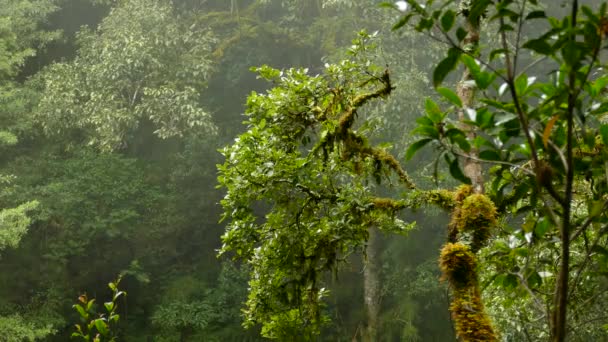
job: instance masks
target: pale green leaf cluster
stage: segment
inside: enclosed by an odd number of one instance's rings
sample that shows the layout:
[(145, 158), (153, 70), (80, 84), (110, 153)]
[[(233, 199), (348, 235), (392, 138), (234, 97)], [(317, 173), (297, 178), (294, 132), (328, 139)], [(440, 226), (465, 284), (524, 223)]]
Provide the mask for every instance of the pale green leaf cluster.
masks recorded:
[(38, 201), (32, 201), (23, 204), (15, 208), (4, 209), (0, 210), (0, 251), (8, 247), (15, 248), (19, 243), (21, 239), (26, 233), (31, 222), (31, 218), (27, 216), (27, 212), (35, 209), (38, 205)]
[(119, 3), (103, 21), (95, 32), (84, 30), (79, 33), (80, 49), (75, 61), (51, 65), (42, 76), (46, 89), (38, 107), (37, 119), (49, 135), (59, 135), (74, 129), (83, 129), (90, 132), (89, 143), (108, 150), (122, 147), (126, 140), (144, 121), (149, 120), (154, 124), (157, 135), (164, 138), (181, 135), (191, 129), (201, 129), (211, 135), (216, 131), (209, 115), (200, 105), (201, 92), (211, 71), (209, 56), (213, 40), (209, 32), (204, 28), (186, 26), (173, 12), (170, 4), (164, 1), (144, 0), (130, 0)]
[(8, 146), (15, 145), (17, 142), (17, 138), (13, 133), (6, 131), (0, 131), (0, 146)]

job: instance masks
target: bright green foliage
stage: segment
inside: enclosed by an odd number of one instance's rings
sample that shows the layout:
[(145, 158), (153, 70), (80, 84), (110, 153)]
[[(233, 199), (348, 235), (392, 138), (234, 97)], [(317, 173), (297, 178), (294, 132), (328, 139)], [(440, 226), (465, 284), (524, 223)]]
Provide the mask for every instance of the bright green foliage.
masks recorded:
[[(228, 161), (220, 167), (220, 183), (227, 188), (228, 194), (222, 202), (228, 222), (222, 253), (233, 252), (251, 265), (250, 291), (246, 312), (246, 325), (262, 323), (264, 336), (275, 338), (301, 336), (309, 339), (323, 320), (320, 301), (326, 294), (321, 277), (324, 271), (331, 270), (351, 251), (363, 247), (369, 225), (375, 224), (387, 230), (404, 234), (410, 227), (393, 216), (400, 203), (378, 198), (373, 194), (374, 184), (394, 177), (407, 184), (411, 184), (408, 176), (384, 149), (369, 144), (362, 134), (366, 130), (353, 125), (358, 113), (367, 102), (388, 95), (392, 89), (388, 73), (363, 62), (345, 60), (337, 64), (326, 64), (323, 75), (311, 76), (303, 69), (291, 69), (283, 72), (266, 66), (257, 69), (260, 76), (274, 82), (275, 87), (266, 94), (253, 93), (248, 99), (247, 111), (249, 130), (238, 138), (235, 144), (222, 150)], [(353, 58), (363, 58), (370, 37), (362, 34), (352, 52)], [(262, 221), (256, 213), (266, 208), (271, 209)]]
[(103, 303), (104, 309), (104, 313), (96, 315), (95, 299), (89, 299), (86, 294), (79, 296), (78, 301), (81, 302), (72, 306), (79, 314), (84, 324), (75, 324), (76, 331), (71, 336), (83, 341), (102, 342), (113, 342), (117, 341), (116, 334), (111, 328), (118, 323), (120, 316), (117, 312), (118, 308), (118, 301), (121, 297), (125, 297), (127, 293), (118, 289), (121, 280), (120, 276), (115, 282), (110, 282), (108, 285), (112, 292), (111, 300)]
[(26, 232), (31, 222), (31, 218), (26, 213), (36, 208), (40, 204), (36, 201), (32, 201), (23, 204), (15, 208), (5, 209), (0, 210), (0, 251), (8, 247), (15, 248), (23, 236)]
[(40, 326), (34, 323), (26, 321), (20, 314), (15, 314), (10, 316), (0, 316), (0, 340), (4, 342), (31, 342), (44, 339), (46, 337), (55, 332), (55, 331), (50, 324), (46, 326)]
[(49, 135), (65, 134), (75, 129), (84, 129), (90, 134), (87, 138), (88, 142), (107, 150), (123, 147), (143, 121), (148, 120), (154, 124), (156, 134), (163, 138), (181, 135), (188, 130), (201, 129), (207, 134), (213, 134), (215, 128), (210, 122), (210, 116), (199, 106), (199, 98), (210, 71), (209, 55), (213, 39), (203, 27), (186, 27), (174, 14), (168, 2), (148, 0), (130, 0), (119, 3), (102, 22), (95, 33), (85, 30), (79, 33), (80, 50), (75, 60), (68, 63), (57, 63), (48, 68), (42, 77), (45, 85), (44, 95), (39, 103), (37, 118)]

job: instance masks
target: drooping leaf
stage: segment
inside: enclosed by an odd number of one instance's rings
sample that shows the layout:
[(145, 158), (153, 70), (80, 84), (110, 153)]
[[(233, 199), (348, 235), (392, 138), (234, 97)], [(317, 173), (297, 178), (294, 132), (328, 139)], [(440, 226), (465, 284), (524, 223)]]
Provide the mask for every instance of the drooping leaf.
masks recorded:
[(417, 141), (409, 146), (406, 152), (405, 157), (406, 161), (407, 161), (411, 160), (418, 150), (425, 146), (430, 142), (434, 140), (430, 138), (426, 138)]
[(445, 78), (456, 66), (458, 62), (461, 53), (460, 49), (452, 48), (448, 52), (447, 57), (442, 60), (435, 68), (433, 74), (433, 83), (436, 88), (442, 83)]
[(450, 89), (445, 87), (439, 87), (438, 86), (437, 91), (439, 93), (446, 99), (458, 107), (462, 107), (462, 102), (458, 95)]

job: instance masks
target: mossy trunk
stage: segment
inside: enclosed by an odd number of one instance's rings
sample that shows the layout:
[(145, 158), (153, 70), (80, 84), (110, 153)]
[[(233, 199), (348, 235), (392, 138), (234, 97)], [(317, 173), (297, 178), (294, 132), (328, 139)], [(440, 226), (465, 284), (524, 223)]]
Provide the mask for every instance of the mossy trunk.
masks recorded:
[[(448, 227), (448, 242), (442, 250), (440, 262), (444, 278), (449, 281), (452, 292), (452, 298), (450, 309), (455, 326), (458, 340), (463, 342), (476, 341), (498, 341), (497, 335), (483, 306), (478, 280), (476, 251), (486, 242), (489, 236), (489, 230), (494, 224), (495, 209), (492, 211), (493, 203), (483, 195), (484, 191), (482, 170), (477, 149), (472, 148), (463, 161), (464, 167), (463, 173), (471, 180), (471, 186), (461, 187), (455, 196), (456, 205), (452, 213), (452, 220)], [(476, 136), (475, 128), (464, 121), (474, 119), (468, 117), (470, 113), (474, 113), (475, 95), (476, 88), (471, 72), (465, 67), (460, 81), (457, 86), (457, 93), (463, 105), (459, 113), (460, 128), (464, 131), (468, 139), (472, 141)], [(462, 43), (461, 47), (464, 52), (473, 55), (477, 55), (480, 35), (480, 17), (472, 18), (469, 13), (476, 0), (462, 0), (460, 8), (465, 20), (465, 27), (467, 34)], [(459, 241), (463, 233), (472, 235), (474, 239), (470, 246)], [(475, 207), (481, 199), (474, 195), (481, 196), (490, 203), (484, 203), (483, 209)]]

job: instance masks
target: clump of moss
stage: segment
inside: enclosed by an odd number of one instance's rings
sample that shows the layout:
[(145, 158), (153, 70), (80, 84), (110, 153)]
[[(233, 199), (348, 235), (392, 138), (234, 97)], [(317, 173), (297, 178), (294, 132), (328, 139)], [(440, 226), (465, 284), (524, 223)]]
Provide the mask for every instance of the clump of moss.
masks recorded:
[(480, 194), (472, 194), (463, 200), (460, 210), (460, 217), (458, 221), (458, 228), (462, 231), (479, 228), (487, 228), (496, 224), (496, 219), (497, 211), (494, 204), (486, 195)]
[(462, 202), (473, 193), (473, 187), (469, 185), (463, 184), (458, 187), (454, 193), (454, 201), (460, 203)]
[(459, 209), (453, 218), (453, 223), (460, 233), (468, 233), (472, 235), (472, 241), (471, 246), (473, 251), (477, 251), (486, 244), (491, 235), (491, 229), (496, 223), (497, 210), (494, 204), (486, 195), (480, 194), (472, 194), (463, 200)]
[(452, 192), (444, 189), (439, 190), (434, 190), (426, 192), (426, 202), (434, 204), (444, 209), (451, 209), (455, 207), (454, 195)]
[(402, 209), (406, 206), (403, 202), (394, 200), (389, 198), (374, 198), (373, 197), (372, 202), (375, 208), (379, 209), (384, 210), (394, 211)]
[(476, 285), (476, 270), (477, 264), (476, 259), (469, 247), (461, 243), (448, 243), (441, 249), (440, 260), (440, 268), (443, 274), (443, 278), (449, 282), (455, 289), (460, 289), (470, 287)]

